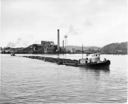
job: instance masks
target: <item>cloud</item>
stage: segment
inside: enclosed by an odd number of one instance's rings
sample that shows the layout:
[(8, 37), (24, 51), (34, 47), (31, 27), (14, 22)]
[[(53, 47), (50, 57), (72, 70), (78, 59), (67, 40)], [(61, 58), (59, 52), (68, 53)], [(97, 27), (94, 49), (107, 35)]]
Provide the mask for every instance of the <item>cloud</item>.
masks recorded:
[(10, 41), (7, 45), (7, 47), (10, 47), (15, 48), (15, 43), (11, 42)]
[[(77, 45), (82, 44), (80, 40), (85, 39), (82, 41), (86, 41), (86, 44), (91, 42), (92, 41), (91, 45), (92, 45), (96, 43), (98, 44), (96, 45), (101, 45), (101, 43), (98, 43), (101, 39), (107, 39), (103, 37), (108, 37), (112, 36), (115, 37), (116, 32), (117, 33), (121, 33), (121, 31), (124, 31), (123, 26), (119, 29), (115, 26), (122, 24), (123, 23), (127, 23), (127, 17), (124, 15), (126, 14), (128, 10), (126, 8), (126, 1), (128, 0), (0, 0), (2, 1), (1, 6), (2, 4), (2, 14), (1, 18), (2, 22), (2, 32), (0, 40), (2, 44), (9, 43), (9, 41), (14, 40), (15, 40), (19, 37), (24, 37), (21, 39), (26, 40), (26, 36), (29, 36), (29, 38), (33, 37), (33, 40), (31, 39), (27, 39), (30, 41), (40, 40), (47, 40), (56, 41), (56, 28), (60, 28), (62, 34), (66, 34), (66, 33), (72, 36), (72, 39), (75, 37), (77, 40), (79, 36), (79, 39), (77, 43), (76, 42)], [(75, 42), (72, 40), (69, 41), (72, 45)], [(111, 37), (110, 41), (114, 41), (114, 38), (112, 38)], [(125, 39), (123, 37), (118, 39), (123, 40)], [(123, 34), (119, 34), (119, 37), (123, 36), (121, 35)], [(96, 36), (95, 39), (91, 37), (95, 36)], [(86, 39), (81, 37), (85, 37), (86, 34)]]
[(68, 35), (78, 35), (79, 34), (76, 28), (72, 25), (69, 26)]
[(89, 20), (91, 19), (87, 19), (86, 21), (85, 19), (84, 25), (87, 27), (93, 26), (93, 23)]

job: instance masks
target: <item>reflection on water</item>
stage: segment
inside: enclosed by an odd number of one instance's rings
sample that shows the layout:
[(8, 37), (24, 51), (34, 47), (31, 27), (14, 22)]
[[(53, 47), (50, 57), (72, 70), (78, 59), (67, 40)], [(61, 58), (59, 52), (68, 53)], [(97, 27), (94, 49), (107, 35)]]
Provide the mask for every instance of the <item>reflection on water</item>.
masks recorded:
[(103, 75), (108, 76), (110, 72), (110, 68), (109, 67), (102, 69), (104, 68), (100, 69), (95, 68), (97, 69), (93, 68), (89, 68), (79, 67), (80, 73), (83, 75), (81, 76), (85, 76), (87, 74), (91, 73), (92, 76), (93, 74), (93, 78), (94, 76), (96, 80), (99, 80), (100, 79), (100, 75), (101, 75), (105, 74)]
[[(111, 63), (110, 68), (106, 69), (106, 68), (97, 69), (93, 68), (73, 67), (71, 66), (59, 65), (52, 63), (46, 62), (39, 60), (34, 60), (22, 57), (12, 57), (7, 55), (3, 55), (2, 58), (2, 92), (2, 96), (0, 96), (0, 99), (2, 103), (8, 103), (25, 104), (29, 104), (36, 103), (34, 104), (43, 103), (93, 103), (91, 102), (100, 103), (119, 103), (126, 102), (127, 98), (127, 85), (126, 68), (125, 57), (123, 56), (105, 56), (108, 57), (111, 61)], [(75, 56), (73, 57), (79, 57), (77, 56), (73, 55)], [(122, 60), (123, 61), (118, 61), (118, 60)]]
[(93, 67), (80, 67), (80, 69), (90, 70), (97, 71), (102, 71), (106, 72), (110, 71), (110, 66), (106, 66), (104, 67), (97, 68)]
[(109, 66), (107, 67), (97, 68), (93, 68), (87, 67), (89, 68), (85, 67), (87, 68), (81, 67), (79, 67), (79, 69), (86, 72), (89, 71), (93, 72), (97, 75), (99, 76), (101, 72), (105, 74), (109, 74), (110, 72), (110, 67)]

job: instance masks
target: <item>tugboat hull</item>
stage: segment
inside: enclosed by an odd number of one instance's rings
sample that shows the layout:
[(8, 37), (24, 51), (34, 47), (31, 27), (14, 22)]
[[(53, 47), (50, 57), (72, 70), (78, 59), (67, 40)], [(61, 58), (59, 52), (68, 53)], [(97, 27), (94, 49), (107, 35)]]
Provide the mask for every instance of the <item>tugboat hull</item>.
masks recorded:
[(99, 69), (109, 69), (110, 61), (109, 60), (105, 60), (107, 61), (103, 61), (98, 63), (87, 63), (83, 64), (77, 63), (71, 62), (73, 63), (63, 63), (61, 64), (69, 66), (82, 67), (88, 68)]
[(79, 67), (83, 67), (96, 68), (105, 68), (109, 67), (110, 63), (110, 61), (109, 60), (105, 60), (107, 61), (103, 61), (98, 63), (90, 63), (82, 64), (78, 64)]

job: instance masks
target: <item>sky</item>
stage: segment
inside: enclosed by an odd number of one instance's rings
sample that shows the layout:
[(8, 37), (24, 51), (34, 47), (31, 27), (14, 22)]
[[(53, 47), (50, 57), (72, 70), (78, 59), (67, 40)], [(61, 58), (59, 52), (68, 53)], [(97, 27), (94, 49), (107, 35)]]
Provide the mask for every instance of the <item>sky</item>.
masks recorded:
[(61, 44), (63, 39), (64, 41), (64, 36), (66, 35), (68, 36), (67, 41), (67, 45), (74, 45), (81, 46), (82, 44), (85, 46), (97, 46), (101, 47), (107, 44), (115, 42), (120, 42), (127, 41), (127, 37), (128, 31), (127, 27), (128, 23), (128, 14), (127, 16), (128, 11), (127, 4), (128, 4), (127, 0), (0, 0), (1, 7), (0, 26), (1, 30), (0, 33), (0, 46), (8, 46), (17, 47), (26, 46), (35, 43), (40, 44), (42, 40), (53, 41), (57, 44), (57, 29), (60, 29), (60, 42)]

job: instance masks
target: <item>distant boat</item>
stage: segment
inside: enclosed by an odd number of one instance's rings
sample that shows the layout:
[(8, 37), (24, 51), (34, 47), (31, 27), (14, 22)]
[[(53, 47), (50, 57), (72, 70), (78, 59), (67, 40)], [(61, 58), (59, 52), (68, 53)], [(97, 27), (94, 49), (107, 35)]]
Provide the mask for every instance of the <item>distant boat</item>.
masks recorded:
[(15, 53), (13, 52), (12, 51), (11, 56), (15, 56)]

